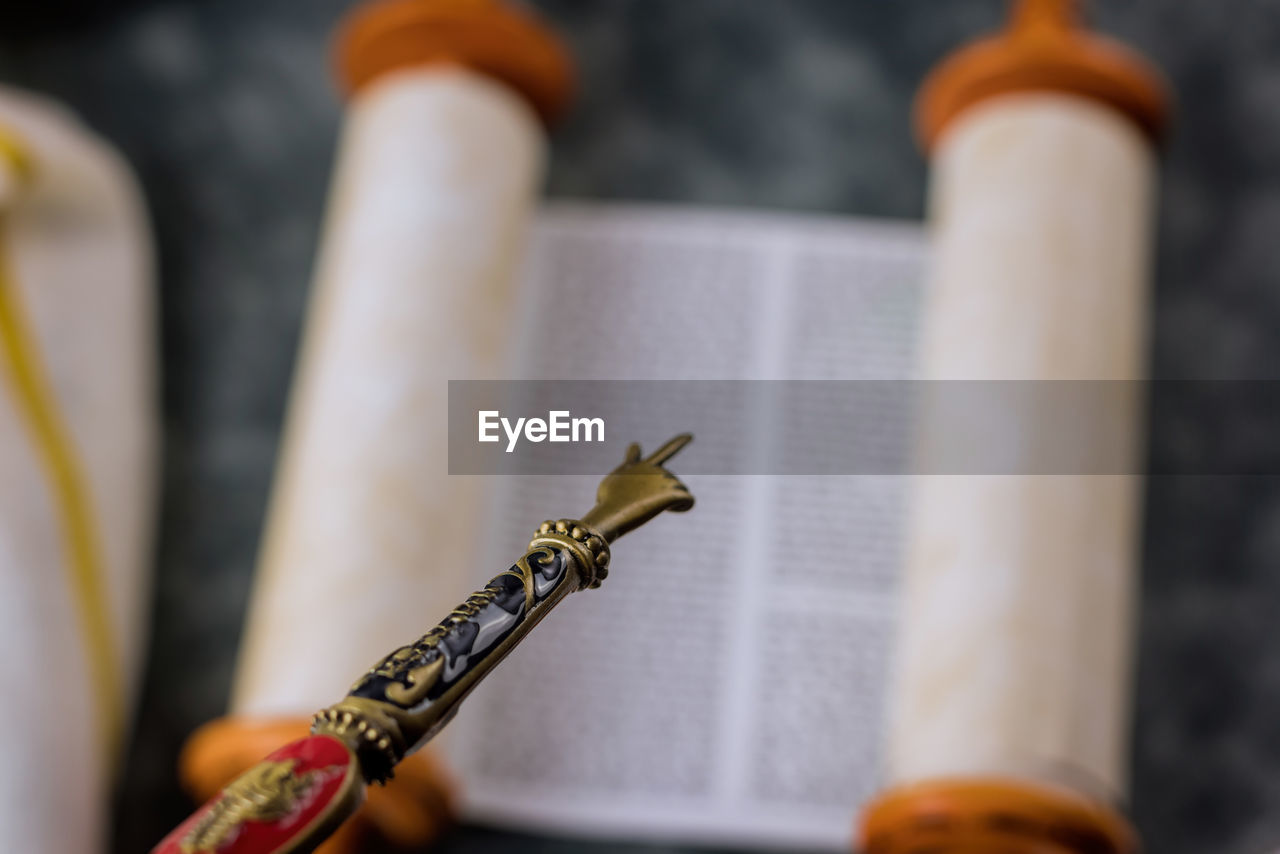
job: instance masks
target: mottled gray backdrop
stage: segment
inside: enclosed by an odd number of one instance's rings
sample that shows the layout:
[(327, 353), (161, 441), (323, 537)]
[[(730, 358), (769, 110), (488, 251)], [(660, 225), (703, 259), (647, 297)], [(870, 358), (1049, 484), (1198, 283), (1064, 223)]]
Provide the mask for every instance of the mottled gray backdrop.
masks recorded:
[[(172, 775), (176, 751), (191, 728), (223, 711), (257, 544), (340, 115), (326, 57), (329, 32), (347, 0), (140, 0), (124, 3), (0, 2), (0, 79), (63, 98), (124, 151), (142, 177), (159, 239), (166, 434), (163, 522), (158, 552), (152, 650), (140, 723), (118, 807), (118, 852), (143, 851), (189, 809)], [(584, 90), (572, 117), (555, 135), (549, 188), (552, 196), (640, 199), (920, 218), (926, 171), (908, 132), (909, 99), (926, 68), (958, 42), (993, 26), (1002, 14), (999, 0), (543, 0), (538, 4), (567, 37), (580, 63)], [(1280, 845), (1280, 484), (1274, 476), (1166, 476), (1149, 482), (1133, 812), (1150, 849), (1158, 854), (1258, 854)], [(1100, 24), (1146, 50), (1166, 70), (1179, 95), (1177, 126), (1165, 159), (1152, 358), (1157, 378), (1277, 378), (1280, 349), (1280, 3), (1261, 0), (1116, 0), (1097, 4)], [(1248, 419), (1247, 405), (1226, 387), (1214, 405), (1174, 400), (1158, 406), (1150, 444), (1153, 464), (1176, 470), (1207, 437), (1227, 435), (1245, 457), (1280, 437)], [(587, 852), (591, 847), (469, 829), (447, 841), (447, 850)]]

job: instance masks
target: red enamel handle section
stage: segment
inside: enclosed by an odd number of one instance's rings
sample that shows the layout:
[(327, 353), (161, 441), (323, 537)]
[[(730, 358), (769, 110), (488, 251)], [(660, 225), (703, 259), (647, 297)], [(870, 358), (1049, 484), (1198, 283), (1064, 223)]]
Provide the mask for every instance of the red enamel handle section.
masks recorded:
[(339, 739), (321, 734), (301, 739), (278, 749), (237, 778), (178, 827), (154, 848), (151, 854), (301, 854), (312, 850), (358, 807), (363, 798), (364, 787), (354, 755)]

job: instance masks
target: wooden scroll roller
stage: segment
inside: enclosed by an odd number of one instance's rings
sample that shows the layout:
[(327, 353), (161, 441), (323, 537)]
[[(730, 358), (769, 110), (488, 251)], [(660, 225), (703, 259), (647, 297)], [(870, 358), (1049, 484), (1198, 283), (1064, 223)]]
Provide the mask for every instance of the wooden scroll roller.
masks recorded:
[[(446, 610), (454, 592), (432, 582), (431, 565), (464, 560), (479, 512), (476, 483), (445, 473), (447, 380), (496, 378), (503, 364), (516, 268), (544, 167), (544, 126), (563, 110), (570, 91), (571, 67), (555, 37), (538, 22), (500, 0), (383, 0), (362, 6), (340, 27), (336, 50), (339, 75), (350, 97), (268, 519), (228, 717), (194, 735), (181, 763), (185, 784), (201, 799), (218, 790), (281, 733), (303, 731), (311, 711), (336, 695), (372, 659), (418, 629), (423, 614)], [(426, 753), (409, 758), (390, 787), (375, 794), (347, 834), (325, 851), (351, 850), (358, 830), (417, 846), (433, 837), (451, 818), (452, 784), (436, 759)]]
[[(903, 614), (889, 711), (888, 790), (869, 806), (861, 827), (861, 849), (869, 854), (993, 852), (1012, 854), (1122, 854), (1135, 850), (1135, 837), (1122, 818), (1138, 537), (1145, 335), (1152, 239), (1155, 145), (1167, 120), (1167, 99), (1158, 75), (1135, 54), (1080, 27), (1077, 4), (1066, 0), (1021, 0), (1006, 31), (961, 50), (929, 76), (917, 101), (918, 131), (931, 159), (932, 270), (924, 319), (921, 378), (936, 381), (1020, 381), (1027, 385), (1062, 380), (1107, 383), (1113, 404), (1099, 409), (1071, 447), (1086, 462), (1104, 456), (1092, 443), (1104, 433), (1120, 452), (1107, 458), (1106, 471), (1037, 470), (1038, 419), (1029, 411), (990, 412), (990, 430), (1004, 449), (1030, 448), (1004, 472), (937, 473), (926, 453), (911, 498)], [(927, 422), (932, 400), (924, 400), (921, 447), (927, 450), (948, 425)], [(933, 382), (927, 395), (963, 394), (956, 382)]]

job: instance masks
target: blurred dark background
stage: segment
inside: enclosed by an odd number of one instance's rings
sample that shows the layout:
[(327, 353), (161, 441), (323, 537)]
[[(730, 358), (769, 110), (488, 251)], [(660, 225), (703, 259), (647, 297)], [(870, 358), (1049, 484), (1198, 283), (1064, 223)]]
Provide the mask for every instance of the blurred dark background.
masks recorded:
[[(190, 729), (224, 711), (342, 111), (326, 56), (332, 25), (349, 4), (343, 0), (139, 0), (123, 3), (0, 3), (0, 80), (62, 99), (122, 150), (142, 178), (159, 243), (166, 438), (163, 519), (158, 551), (152, 650), (139, 722), (117, 811), (117, 851), (144, 851), (190, 810), (173, 777), (177, 750)], [(541, 0), (536, 4), (568, 39), (584, 81), (575, 112), (554, 135), (548, 192), (553, 196), (655, 200), (920, 219), (927, 171), (909, 133), (910, 99), (925, 70), (957, 44), (999, 24), (1001, 0), (774, 0)], [(1280, 484), (1275, 477), (1153, 477), (1148, 485), (1132, 811), (1151, 852), (1257, 854), (1280, 845)], [(1280, 354), (1280, 2), (1117, 0), (1092, 4), (1095, 23), (1143, 50), (1165, 70), (1178, 96), (1176, 125), (1164, 158), (1152, 358), (1155, 377), (1278, 379)], [(1170, 472), (1206, 436), (1233, 429), (1261, 444), (1279, 440), (1231, 420), (1230, 408), (1158, 405), (1148, 449), (1154, 468)], [(591, 846), (464, 829), (444, 843), (447, 850), (587, 852)]]

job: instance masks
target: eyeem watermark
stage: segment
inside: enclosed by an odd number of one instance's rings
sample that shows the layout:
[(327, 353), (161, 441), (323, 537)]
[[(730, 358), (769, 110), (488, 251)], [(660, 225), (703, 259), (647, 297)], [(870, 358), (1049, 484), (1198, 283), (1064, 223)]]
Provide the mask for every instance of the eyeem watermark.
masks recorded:
[[(1133, 381), (657, 380), (450, 380), (448, 413), (448, 474), (464, 476), (597, 475), (615, 468), (633, 440), (646, 447), (679, 432), (693, 432), (698, 441), (681, 460), (680, 475), (1107, 475), (1153, 473), (1184, 475), (1280, 474), (1280, 444), (1266, 438), (1280, 433), (1280, 381)], [(1149, 452), (1139, 440), (1144, 403), (1153, 424), (1187, 425), (1185, 447), (1153, 427)], [(1227, 430), (1203, 412), (1221, 412), (1259, 429)]]
[(512, 453), (521, 437), (530, 442), (537, 443), (548, 441), (554, 443), (577, 442), (604, 442), (604, 418), (574, 418), (569, 410), (549, 410), (547, 418), (518, 418), (513, 422), (508, 418), (501, 416), (500, 410), (479, 410), (478, 415), (478, 441), (482, 443), (496, 443), (500, 441), (499, 429), (505, 434), (507, 442), (505, 453)]

